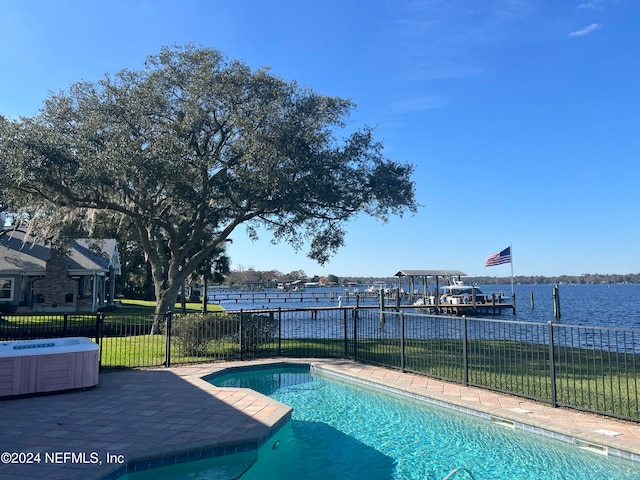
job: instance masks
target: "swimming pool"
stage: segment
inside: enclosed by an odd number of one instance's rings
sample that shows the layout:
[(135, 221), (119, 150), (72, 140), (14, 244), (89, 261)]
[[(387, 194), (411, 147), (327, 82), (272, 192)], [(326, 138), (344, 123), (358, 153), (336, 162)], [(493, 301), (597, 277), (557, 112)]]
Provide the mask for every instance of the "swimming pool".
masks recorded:
[(640, 465), (616, 459), (608, 458), (548, 439), (512, 429), (478, 418), (381, 391), (342, 382), (321, 374), (287, 370), (237, 373), (211, 380), (214, 384), (252, 388), (295, 408), (289, 430), (278, 446), (277, 453), (269, 462), (259, 461), (243, 476), (243, 480), (279, 478), (335, 478), (402, 479), (425, 478), (442, 479), (457, 467), (465, 467), (477, 479), (637, 479), (640, 475)]
[[(236, 463), (233, 475), (229, 475), (229, 464), (225, 467), (206, 463), (177, 465), (170, 470), (153, 472), (153, 479), (226, 479), (241, 476), (242, 480), (262, 480), (295, 478), (316, 479), (443, 479), (456, 468), (463, 467), (477, 480), (494, 479), (547, 479), (551, 480), (640, 479), (640, 465), (620, 459), (607, 457), (566, 444), (447, 409), (379, 390), (344, 382), (323, 373), (309, 372), (308, 368), (288, 367), (236, 372), (209, 379), (214, 385), (251, 388), (293, 407), (292, 421), (256, 452), (242, 458), (227, 459)], [(454, 478), (459, 480), (473, 478), (461, 470)]]
[[(293, 369), (279, 369), (231, 373), (211, 380), (215, 385), (252, 388), (294, 408), (292, 421), (270, 448), (260, 453), (259, 461), (242, 476), (242, 480), (289, 478), (327, 479), (331, 478), (404, 479), (444, 479), (454, 468), (463, 467), (477, 480), (490, 479), (637, 479), (640, 475), (640, 465), (619, 459), (606, 457), (549, 439), (489, 422), (485, 420), (379, 390), (343, 382), (329, 376)], [(462, 473), (454, 477), (462, 479), (471, 477)]]

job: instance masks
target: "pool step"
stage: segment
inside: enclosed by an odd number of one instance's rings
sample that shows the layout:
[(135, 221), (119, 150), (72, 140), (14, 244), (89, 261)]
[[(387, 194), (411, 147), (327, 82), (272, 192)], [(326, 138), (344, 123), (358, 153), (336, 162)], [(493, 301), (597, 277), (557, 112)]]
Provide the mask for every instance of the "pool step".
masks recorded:
[(472, 474), (467, 468), (463, 467), (458, 467), (454, 469), (447, 475), (447, 476), (442, 479), (445, 480), (450, 480), (454, 478), (458, 473), (466, 473), (470, 479), (475, 480)]

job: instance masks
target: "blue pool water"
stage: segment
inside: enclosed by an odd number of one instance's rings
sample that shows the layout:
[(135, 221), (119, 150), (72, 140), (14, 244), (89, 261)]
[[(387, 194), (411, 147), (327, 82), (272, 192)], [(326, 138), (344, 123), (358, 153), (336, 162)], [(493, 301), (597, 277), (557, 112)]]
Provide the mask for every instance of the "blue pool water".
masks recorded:
[[(443, 479), (456, 467), (465, 467), (477, 480), (492, 479), (607, 480), (640, 478), (640, 465), (622, 460), (606, 457), (536, 435), (494, 424), (489, 421), (410, 399), (338, 381), (306, 371), (283, 369), (232, 373), (211, 380), (215, 385), (252, 388), (294, 408), (292, 422), (260, 454), (259, 461), (242, 476), (242, 480), (303, 478), (308, 479)], [(456, 479), (472, 478), (462, 473)]]

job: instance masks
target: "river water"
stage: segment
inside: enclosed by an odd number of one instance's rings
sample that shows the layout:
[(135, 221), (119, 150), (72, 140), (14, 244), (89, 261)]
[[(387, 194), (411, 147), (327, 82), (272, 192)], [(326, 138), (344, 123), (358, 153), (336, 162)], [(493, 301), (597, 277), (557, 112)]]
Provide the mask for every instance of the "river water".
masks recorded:
[[(559, 286), (560, 296), (560, 318), (554, 318), (552, 293), (553, 285), (516, 285), (512, 288), (516, 297), (516, 316), (509, 312), (497, 318), (530, 322), (547, 322), (552, 321), (557, 323), (632, 329), (640, 329), (640, 284), (580, 284), (565, 284)], [(300, 292), (288, 298), (281, 292), (273, 290), (261, 290), (253, 292), (242, 292), (243, 297), (237, 301), (213, 300), (227, 310), (247, 310), (269, 308), (302, 308), (351, 306), (355, 305), (355, 298), (345, 295), (345, 287), (319, 287), (306, 289), (301, 297)], [(482, 291), (489, 294), (503, 291), (507, 297), (511, 296), (511, 285), (479, 285)], [(360, 305), (378, 305), (378, 300), (373, 298), (360, 298)], [(233, 290), (217, 290), (217, 292), (233, 293)], [(255, 300), (250, 293), (256, 293)], [(311, 297), (316, 293), (316, 298)], [(279, 299), (274, 298), (279, 294)]]
[[(559, 286), (561, 318), (555, 319), (553, 313), (553, 285), (515, 285), (514, 289), (516, 296), (516, 319), (524, 321), (545, 322), (552, 321), (565, 324), (634, 329), (640, 328), (640, 284), (634, 284), (581, 284), (567, 284)], [(530, 300), (531, 292), (533, 292), (534, 308), (532, 309)]]

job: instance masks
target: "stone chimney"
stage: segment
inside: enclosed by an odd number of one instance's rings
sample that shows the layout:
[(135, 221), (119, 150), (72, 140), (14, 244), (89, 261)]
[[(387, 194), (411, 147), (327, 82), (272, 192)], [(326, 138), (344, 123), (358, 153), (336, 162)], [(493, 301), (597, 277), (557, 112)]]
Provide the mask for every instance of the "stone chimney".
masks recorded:
[(34, 296), (34, 311), (40, 307), (46, 309), (53, 308), (63, 308), (75, 307), (77, 300), (79, 287), (78, 282), (72, 279), (68, 275), (68, 260), (63, 254), (54, 249), (51, 249), (51, 255), (46, 264), (46, 269), (44, 277), (34, 282), (33, 286)]

